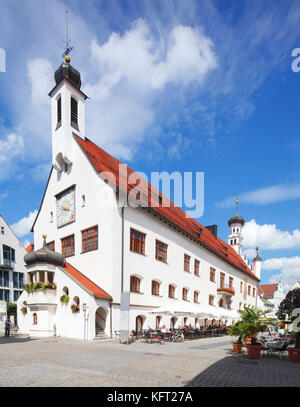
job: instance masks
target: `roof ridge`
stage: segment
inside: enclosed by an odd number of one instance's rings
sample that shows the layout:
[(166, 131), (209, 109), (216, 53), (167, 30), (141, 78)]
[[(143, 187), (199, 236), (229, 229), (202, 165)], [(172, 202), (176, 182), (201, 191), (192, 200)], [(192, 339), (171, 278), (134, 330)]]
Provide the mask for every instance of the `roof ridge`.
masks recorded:
[(70, 263), (66, 261), (65, 266), (61, 266), (61, 268), (62, 268), (68, 272), (69, 271), (65, 268), (68, 266), (69, 266), (73, 269), (83, 277), (89, 281), (89, 282), (93, 284), (105, 294), (110, 298), (112, 299), (111, 295), (108, 293), (102, 288), (88, 277), (80, 271)]

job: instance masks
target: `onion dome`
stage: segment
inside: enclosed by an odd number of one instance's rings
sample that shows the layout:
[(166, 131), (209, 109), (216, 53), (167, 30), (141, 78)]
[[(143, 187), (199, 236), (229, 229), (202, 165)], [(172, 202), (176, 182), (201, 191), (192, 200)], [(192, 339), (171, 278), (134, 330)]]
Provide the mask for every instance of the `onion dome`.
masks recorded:
[(56, 85), (60, 83), (64, 78), (68, 79), (71, 83), (79, 89), (80, 89), (81, 85), (81, 76), (79, 72), (74, 68), (70, 65), (70, 57), (66, 55), (65, 59), (65, 63), (64, 61), (61, 65), (56, 71), (54, 75)]
[(238, 205), (239, 201), (237, 198), (236, 203), (236, 212), (234, 216), (229, 219), (228, 224), (230, 227), (231, 225), (232, 224), (236, 224), (234, 223), (241, 224), (243, 226), (245, 222), (244, 218), (239, 215), (238, 214)]
[(257, 246), (256, 248), (257, 256), (255, 257), (253, 261), (261, 261), (262, 263), (262, 259), (259, 255), (259, 250)]
[(51, 264), (57, 266), (64, 266), (65, 264), (65, 259), (61, 254), (51, 250), (46, 247), (46, 235), (43, 235), (44, 240), (42, 248), (36, 251), (35, 251), (28, 253), (24, 256), (24, 260), (27, 266), (32, 265), (38, 263), (46, 263)]

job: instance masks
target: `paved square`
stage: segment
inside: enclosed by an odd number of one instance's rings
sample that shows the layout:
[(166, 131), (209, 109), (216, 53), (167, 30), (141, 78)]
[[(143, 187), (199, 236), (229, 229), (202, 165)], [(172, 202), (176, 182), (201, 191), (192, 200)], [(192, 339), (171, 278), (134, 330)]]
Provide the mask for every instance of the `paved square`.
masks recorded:
[(106, 386), (110, 387), (119, 386), (137, 387), (142, 386), (210, 386), (219, 386), (223, 387), (236, 386), (295, 386), (300, 387), (300, 364), (290, 362), (287, 358), (271, 357), (264, 357), (257, 361), (252, 361), (244, 357), (240, 358), (232, 355), (232, 346), (230, 337), (206, 338), (183, 343), (151, 344), (138, 342), (128, 345), (122, 345), (118, 343), (94, 341), (85, 342), (76, 340), (57, 338), (29, 339), (19, 336), (8, 338), (0, 337), (0, 386)]

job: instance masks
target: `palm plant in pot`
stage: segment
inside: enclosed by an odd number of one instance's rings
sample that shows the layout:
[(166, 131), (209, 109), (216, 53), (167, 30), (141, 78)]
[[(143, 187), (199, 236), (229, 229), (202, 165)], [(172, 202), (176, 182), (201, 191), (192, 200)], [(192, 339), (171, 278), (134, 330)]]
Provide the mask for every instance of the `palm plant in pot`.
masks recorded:
[(241, 318), (241, 324), (243, 327), (245, 335), (244, 340), (247, 350), (248, 358), (253, 359), (258, 359), (262, 348), (262, 344), (258, 343), (256, 338), (258, 333), (266, 331), (267, 327), (270, 325), (276, 325), (276, 319), (272, 318), (267, 318), (265, 315), (270, 312), (269, 310), (261, 311), (257, 309), (253, 309), (248, 307), (244, 307), (244, 310), (240, 310)]
[(242, 321), (238, 321), (229, 327), (228, 330), (229, 335), (236, 337), (236, 339), (232, 342), (233, 348), (234, 353), (240, 353), (242, 352), (243, 344), (243, 340), (245, 335), (245, 331)]

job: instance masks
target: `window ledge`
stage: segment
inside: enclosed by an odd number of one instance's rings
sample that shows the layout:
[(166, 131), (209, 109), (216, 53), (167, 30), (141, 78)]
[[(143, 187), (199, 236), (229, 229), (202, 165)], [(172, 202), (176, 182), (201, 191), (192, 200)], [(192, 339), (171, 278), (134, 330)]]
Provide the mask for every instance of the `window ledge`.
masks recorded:
[(97, 248), (93, 248), (95, 249), (91, 249), (86, 251), (83, 251), (79, 254), (83, 254), (91, 252), (96, 251), (99, 249)]
[(146, 254), (137, 252), (133, 250), (130, 250), (131, 253), (133, 253), (144, 256), (144, 257), (148, 257), (147, 256)]
[(168, 265), (169, 265), (169, 263), (159, 259), (155, 258), (155, 260), (160, 262), (161, 263)]
[(131, 291), (130, 292), (130, 293), (135, 294), (145, 294), (143, 292)]

